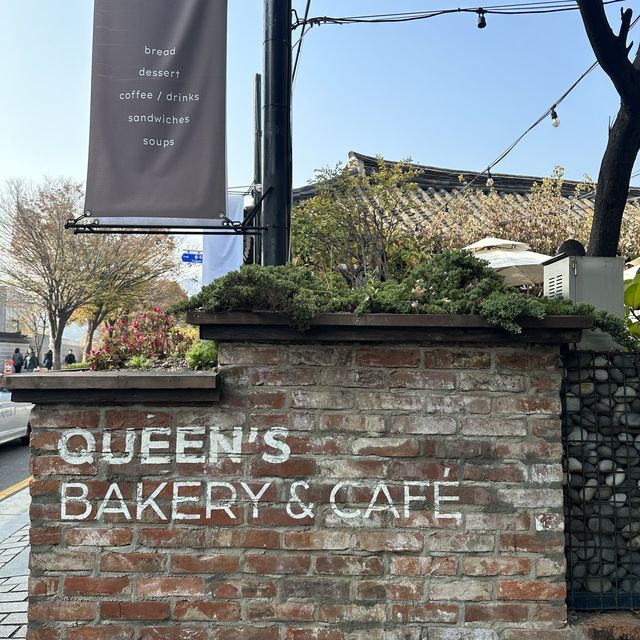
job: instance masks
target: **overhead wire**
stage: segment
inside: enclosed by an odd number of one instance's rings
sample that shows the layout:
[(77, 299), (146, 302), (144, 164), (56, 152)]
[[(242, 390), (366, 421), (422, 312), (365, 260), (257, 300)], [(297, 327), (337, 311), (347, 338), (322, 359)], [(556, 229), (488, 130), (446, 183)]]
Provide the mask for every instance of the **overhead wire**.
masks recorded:
[[(293, 29), (322, 24), (334, 24), (339, 25), (365, 23), (396, 23), (423, 20), (449, 14), (462, 13), (469, 13), (503, 15), (532, 15), (576, 11), (580, 9), (573, 0), (547, 0), (542, 2), (517, 3), (470, 7), (449, 8), (426, 11), (374, 14), (335, 17), (329, 16), (318, 16), (311, 18), (306, 17), (302, 20), (298, 20), (292, 25)], [(603, 5), (616, 4), (623, 2), (625, 0), (604, 0)]]

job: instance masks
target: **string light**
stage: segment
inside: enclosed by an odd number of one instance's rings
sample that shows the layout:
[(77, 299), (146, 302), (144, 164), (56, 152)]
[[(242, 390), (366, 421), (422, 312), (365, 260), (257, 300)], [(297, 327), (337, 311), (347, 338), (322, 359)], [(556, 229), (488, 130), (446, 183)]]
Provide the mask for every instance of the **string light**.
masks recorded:
[(487, 26), (484, 10), (480, 9), (479, 11), (478, 9), (478, 23), (477, 25), (479, 29), (483, 29)]
[(486, 186), (489, 188), (493, 187), (494, 183), (494, 180), (491, 173), (490, 169), (488, 167), (487, 171), (487, 175)]
[(551, 117), (552, 122), (552, 126), (556, 128), (560, 126), (560, 120), (557, 113), (555, 109), (555, 104), (551, 109), (550, 115)]

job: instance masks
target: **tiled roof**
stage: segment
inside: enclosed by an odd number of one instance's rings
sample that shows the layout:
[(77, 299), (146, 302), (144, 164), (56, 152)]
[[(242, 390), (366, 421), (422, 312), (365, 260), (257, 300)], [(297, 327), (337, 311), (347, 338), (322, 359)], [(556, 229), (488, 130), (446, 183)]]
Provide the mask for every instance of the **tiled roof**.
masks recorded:
[[(472, 180), (478, 172), (458, 169), (450, 169), (414, 164), (410, 165), (417, 170), (417, 176), (414, 181), (418, 187), (407, 196), (407, 206), (403, 216), (406, 228), (415, 229), (429, 222), (431, 214), (445, 207), (455, 193), (463, 187), (460, 177), (467, 181)], [(543, 177), (513, 175), (492, 172), (493, 188), (500, 196), (512, 196), (505, 200), (505, 205), (518, 209), (525, 206), (529, 197), (534, 183), (542, 183)], [(581, 217), (593, 211), (593, 196), (595, 192), (582, 192), (581, 197), (576, 197), (576, 187), (582, 183), (564, 179), (561, 192), (569, 210)], [(377, 168), (378, 158), (349, 151), (349, 166), (358, 171), (369, 175)], [(481, 176), (465, 196), (473, 202), (486, 196), (489, 191), (485, 186), (486, 178)], [(629, 191), (629, 202), (627, 212), (640, 219), (640, 187), (631, 187)], [(316, 193), (315, 185), (309, 185), (294, 190), (294, 202), (308, 199)], [(396, 161), (385, 161), (394, 165)]]

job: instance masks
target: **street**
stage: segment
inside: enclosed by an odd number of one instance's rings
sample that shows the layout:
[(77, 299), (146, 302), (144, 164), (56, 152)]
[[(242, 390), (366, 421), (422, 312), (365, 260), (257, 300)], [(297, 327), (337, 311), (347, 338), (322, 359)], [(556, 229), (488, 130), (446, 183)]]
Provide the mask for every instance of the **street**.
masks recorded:
[(29, 475), (29, 447), (24, 444), (19, 440), (1, 445), (0, 446), (0, 492), (26, 479)]

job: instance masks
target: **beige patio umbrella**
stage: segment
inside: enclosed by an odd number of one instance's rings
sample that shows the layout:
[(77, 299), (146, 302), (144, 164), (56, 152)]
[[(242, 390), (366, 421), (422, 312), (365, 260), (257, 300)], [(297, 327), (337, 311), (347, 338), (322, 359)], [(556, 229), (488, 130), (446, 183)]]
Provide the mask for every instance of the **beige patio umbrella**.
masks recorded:
[(508, 283), (517, 286), (529, 286), (542, 283), (544, 275), (543, 263), (552, 257), (532, 251), (527, 243), (491, 237), (487, 237), (463, 248), (473, 253), (476, 257), (486, 261), (490, 267), (503, 275)]

